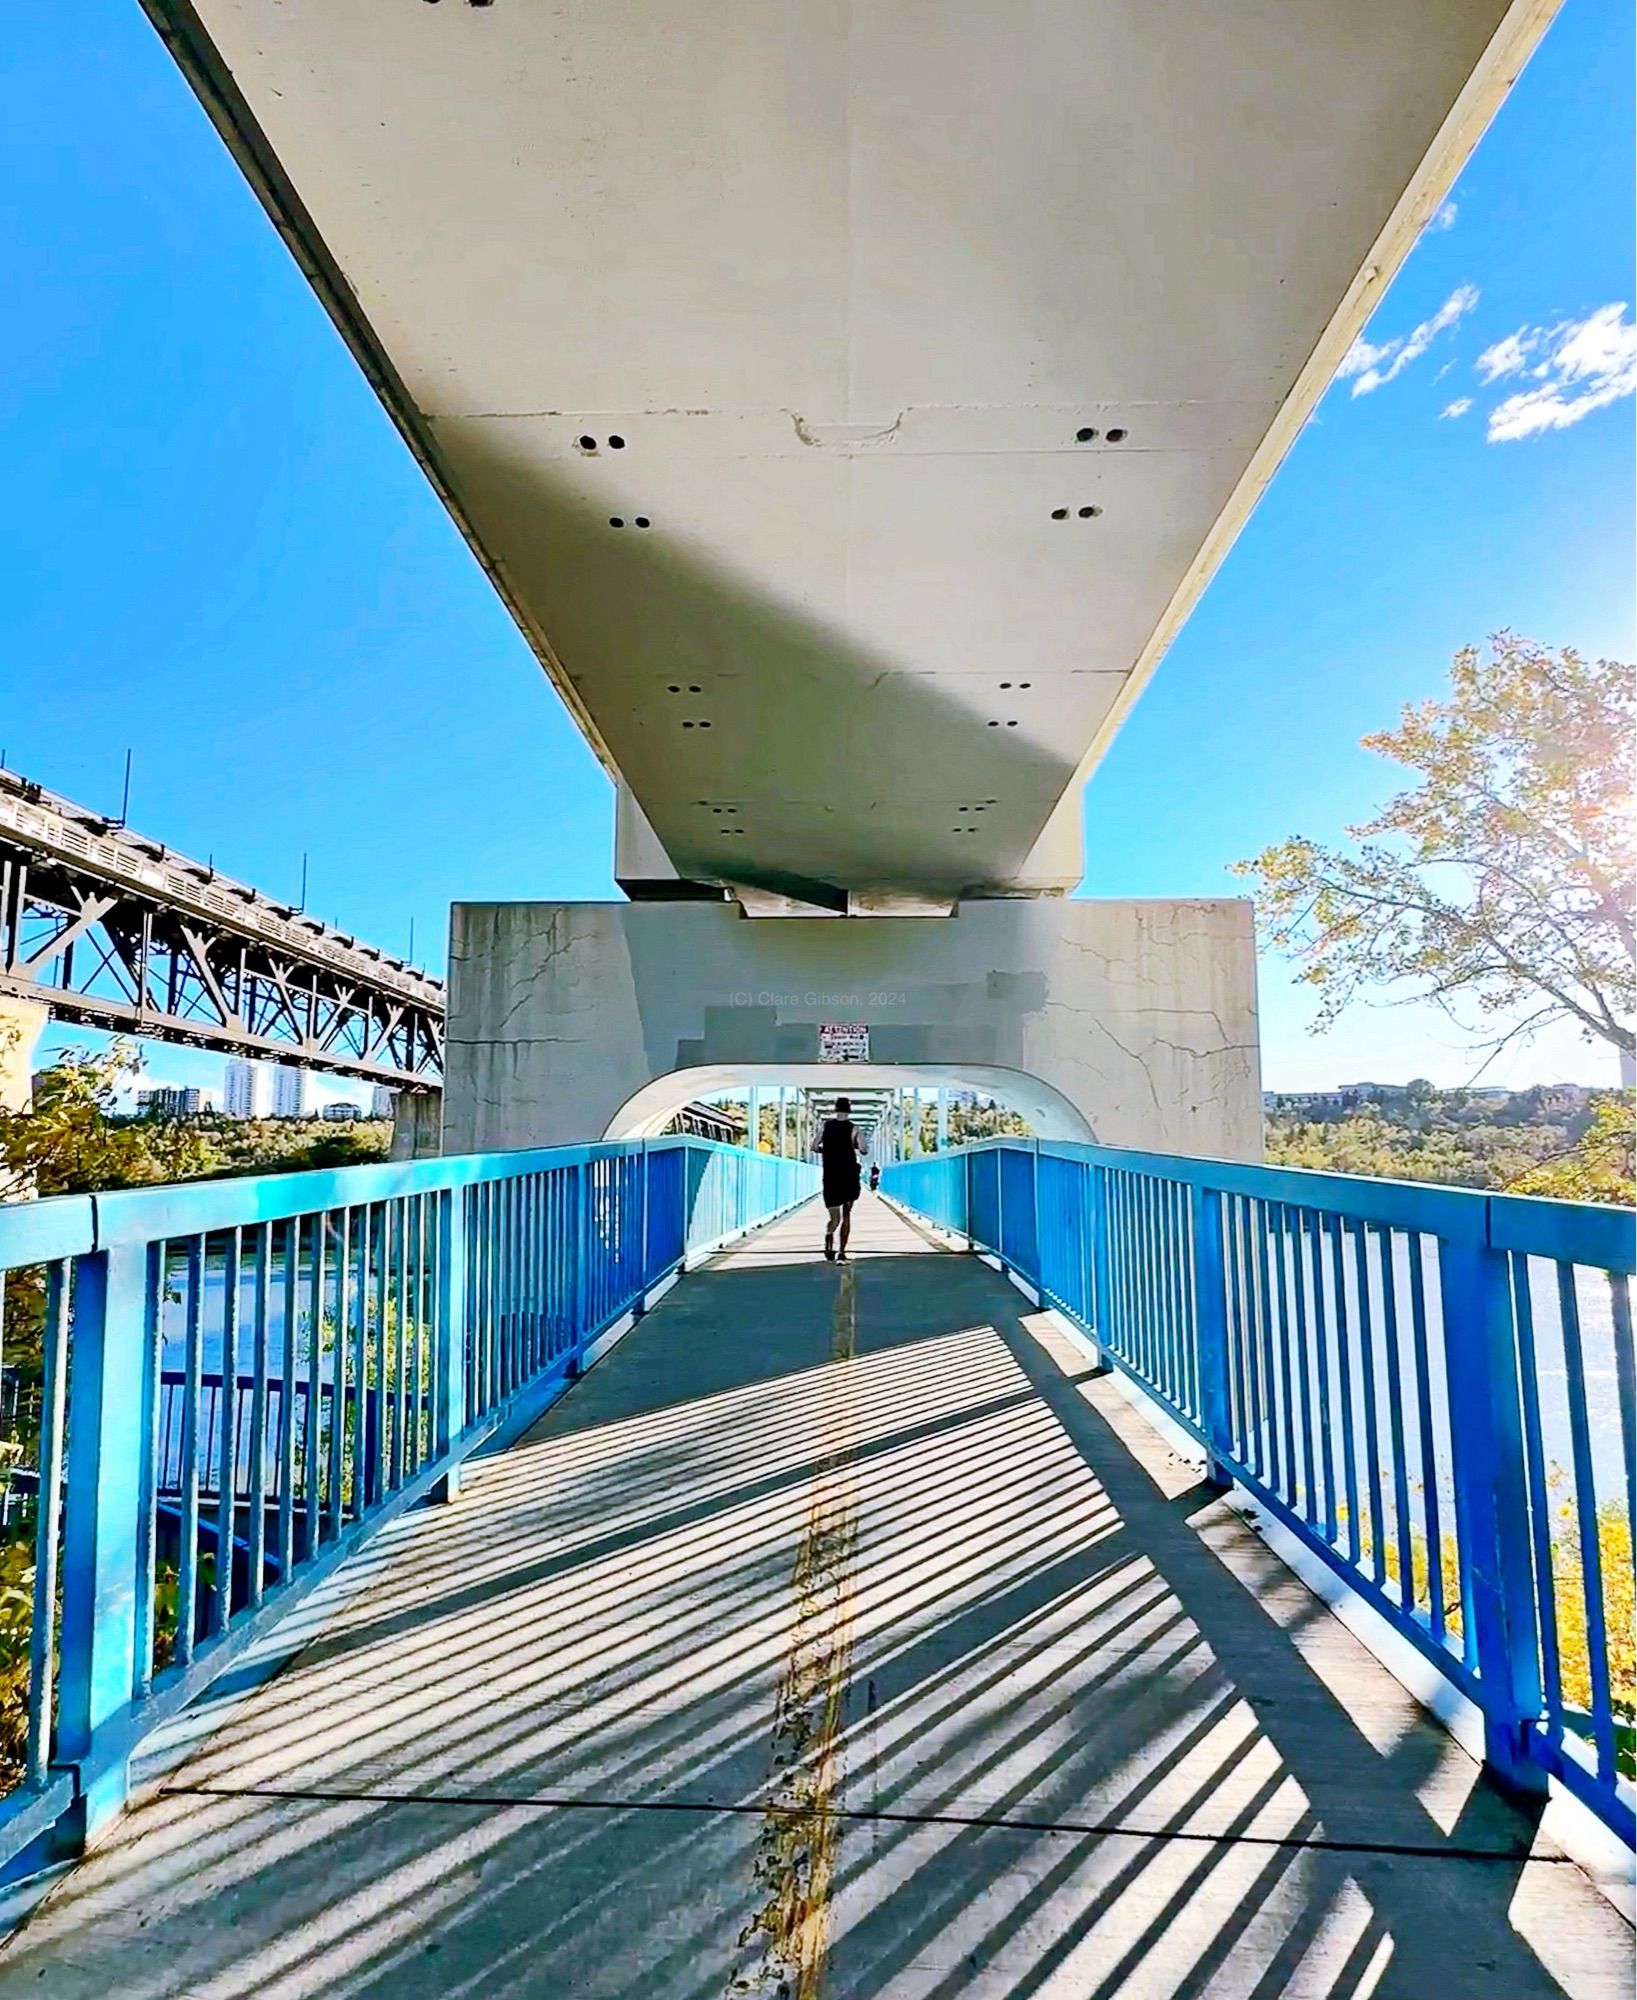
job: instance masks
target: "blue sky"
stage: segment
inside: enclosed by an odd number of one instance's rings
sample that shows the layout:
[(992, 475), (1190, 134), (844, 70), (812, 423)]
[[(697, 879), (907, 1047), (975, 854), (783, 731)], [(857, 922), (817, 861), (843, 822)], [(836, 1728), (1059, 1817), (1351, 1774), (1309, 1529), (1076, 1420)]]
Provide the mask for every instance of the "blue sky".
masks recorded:
[[(310, 908), (369, 938), (439, 966), (450, 900), (610, 896), (611, 798), (603, 778), (132, 0), (57, 0), (9, 19), (0, 62), (0, 247), (11, 293), (0, 317), (0, 748), (9, 764), (90, 805), (117, 807), (126, 748), (134, 749), (133, 823), (276, 894), (293, 895), (309, 855)], [(1333, 387), (1087, 791), (1088, 895), (1239, 894), (1227, 864), (1293, 831), (1328, 839), (1373, 810), (1394, 777), (1357, 739), (1437, 688), (1452, 651), (1497, 629), (1633, 657), (1632, 20), (1625, 0), (1570, 0), (1372, 323), (1351, 374)], [(1270, 1087), (1298, 1088), (1363, 1077), (1461, 1080), (1475, 1065), (1443, 1018), (1423, 1008), (1371, 1009), (1318, 1039), (1305, 1033), (1309, 1009), (1277, 961), (1263, 959), (1264, 1072)], [(1492, 1078), (1607, 1080), (1611, 1064), (1565, 1031), (1509, 1056)], [(154, 1076), (214, 1083), (213, 1059), (158, 1049)]]

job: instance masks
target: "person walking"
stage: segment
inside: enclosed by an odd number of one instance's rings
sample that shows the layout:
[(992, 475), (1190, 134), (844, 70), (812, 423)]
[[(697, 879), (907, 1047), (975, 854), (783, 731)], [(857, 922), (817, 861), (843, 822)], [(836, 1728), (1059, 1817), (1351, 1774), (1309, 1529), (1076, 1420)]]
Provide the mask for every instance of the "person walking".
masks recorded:
[(824, 1255), (827, 1261), (846, 1261), (852, 1208), (861, 1193), (860, 1161), (866, 1149), (862, 1133), (852, 1121), (850, 1099), (841, 1096), (836, 1100), (835, 1115), (826, 1120), (811, 1149), (821, 1157), (822, 1179), (822, 1198), (829, 1216), (824, 1241)]

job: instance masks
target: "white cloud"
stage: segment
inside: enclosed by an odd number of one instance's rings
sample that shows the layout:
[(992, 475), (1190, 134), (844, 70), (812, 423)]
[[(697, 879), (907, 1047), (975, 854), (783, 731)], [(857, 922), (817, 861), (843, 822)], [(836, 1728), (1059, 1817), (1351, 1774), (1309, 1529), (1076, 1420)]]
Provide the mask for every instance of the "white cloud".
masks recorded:
[(1398, 343), (1390, 342), (1380, 346), (1374, 346), (1361, 336), (1356, 339), (1343, 358), (1336, 371), (1336, 379), (1347, 379), (1375, 366), (1383, 359), (1391, 355)]
[(1440, 415), (1440, 420), (1459, 418), (1472, 408), (1472, 399), (1465, 397), (1461, 397), (1449, 403), (1442, 411)]
[(1447, 200), (1435, 213), (1427, 225), (1428, 231), (1445, 232), (1454, 227), (1458, 214), (1458, 207), (1455, 201)]
[(1477, 288), (1464, 284), (1456, 288), (1435, 314), (1418, 324), (1408, 336), (1375, 346), (1361, 337), (1346, 354), (1337, 372), (1339, 378), (1353, 378), (1352, 396), (1368, 394), (1392, 380), (1426, 352), (1438, 335), (1450, 328), (1479, 303)]
[[(1544, 357), (1529, 373), (1539, 385), (1506, 398), (1488, 414), (1488, 442), (1513, 441), (1552, 430), (1568, 428), (1598, 410), (1637, 392), (1637, 325), (1627, 319), (1628, 304), (1615, 301), (1576, 321), (1565, 321), (1549, 328), (1524, 328), (1496, 348), (1517, 344), (1518, 361), (1484, 375), (1486, 381), (1519, 372), (1526, 357), (1540, 350)], [(1498, 350), (1490, 348), (1477, 364), (1481, 373), (1486, 359)]]
[(1484, 384), (1521, 372), (1541, 337), (1542, 329), (1521, 328), (1484, 350), (1478, 357), (1474, 365)]

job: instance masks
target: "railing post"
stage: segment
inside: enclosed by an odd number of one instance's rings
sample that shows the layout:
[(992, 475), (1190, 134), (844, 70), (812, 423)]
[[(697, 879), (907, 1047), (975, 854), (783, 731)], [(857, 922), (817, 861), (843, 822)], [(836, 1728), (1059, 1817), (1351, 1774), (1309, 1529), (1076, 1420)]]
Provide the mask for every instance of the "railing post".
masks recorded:
[(581, 1374), (581, 1357), (590, 1327), (590, 1263), (591, 1163), (588, 1158), (579, 1162), (574, 1171), (577, 1209), (574, 1234), (575, 1304), (574, 1330), (565, 1374), (571, 1379)]
[(1110, 1345), (1110, 1274), (1107, 1225), (1108, 1195), (1106, 1166), (1096, 1165), (1092, 1167), (1092, 1201), (1090, 1206), (1093, 1333), (1097, 1346), (1099, 1367), (1107, 1368), (1106, 1351)]
[(1531, 1558), (1525, 1459), (1518, 1399), (1514, 1328), (1506, 1256), (1484, 1244), (1440, 1239), (1438, 1253), (1455, 1511), (1460, 1555), (1460, 1585), (1469, 1661), (1476, 1666), (1485, 1724), (1486, 1760), (1504, 1779), (1523, 1790), (1543, 1790), (1545, 1773), (1530, 1756), (1534, 1727), (1542, 1709), (1535, 1582)]
[(1232, 1452), (1225, 1266), (1221, 1194), (1195, 1183), (1190, 1189), (1193, 1247), (1193, 1299), (1200, 1402), (1200, 1425), (1207, 1444), (1207, 1482), (1224, 1489), (1233, 1482), (1230, 1467)]
[[(646, 1139), (639, 1141), (640, 1214), (638, 1252), (638, 1286), (633, 1311), (634, 1317), (640, 1318), (647, 1309), (646, 1293), (649, 1274), (650, 1158), (648, 1143)], [(783, 1107), (781, 1098), (781, 1135)]]
[(1004, 1198), (1004, 1142), (996, 1144), (994, 1154), (996, 1173), (996, 1241), (994, 1249), (1003, 1269), (1010, 1269), (1005, 1249)]
[[(434, 1431), (437, 1450), (447, 1453), (465, 1428), (467, 1413), (466, 1395), (469, 1204), (465, 1188), (448, 1189), (439, 1212), (437, 1315), (441, 1334), (435, 1385)], [(451, 1466), (435, 1486), (434, 1498), (452, 1502), (460, 1494), (460, 1466)]]
[(1034, 1249), (1034, 1271), (1026, 1274), (1039, 1290), (1044, 1291), (1045, 1260), (1042, 1239), (1041, 1213), (1039, 1202), (1039, 1163), (1038, 1140), (1028, 1141), (1031, 1161), (1031, 1188), (1032, 1234)]
[[(73, 1296), (59, 1696), (55, 1765), (76, 1765), (92, 1758), (100, 1730), (129, 1710), (135, 1689), (141, 1589), (139, 1524), (145, 1511), (147, 1373), (150, 1359), (147, 1332), (148, 1248), (133, 1244), (81, 1257), (76, 1263)], [(68, 1838), (87, 1842), (124, 1805), (129, 1784), (124, 1762), (82, 1785)], [(194, 1606), (178, 1604), (178, 1619), (192, 1618)]]

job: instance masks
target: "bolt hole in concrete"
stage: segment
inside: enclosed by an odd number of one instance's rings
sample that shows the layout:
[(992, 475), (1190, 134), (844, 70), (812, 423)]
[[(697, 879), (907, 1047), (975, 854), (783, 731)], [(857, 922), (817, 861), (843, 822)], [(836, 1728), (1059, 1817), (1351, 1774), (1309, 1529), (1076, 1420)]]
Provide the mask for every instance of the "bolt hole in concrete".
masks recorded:
[(1065, 507), (1060, 507), (1052, 510), (1051, 517), (1054, 521), (1066, 521), (1069, 517), (1069, 510)]
[(622, 517), (610, 517), (609, 521), (609, 525), (613, 528), (619, 529), (624, 527), (625, 523)]
[(639, 529), (646, 529), (651, 526), (651, 522), (648, 517), (640, 516), (636, 516), (634, 524)]
[(1100, 515), (1102, 510), (1099, 506), (1083, 506), (1078, 510), (1080, 519), (1087, 519), (1094, 518)]
[(614, 434), (608, 438), (609, 448), (619, 451), (625, 447), (625, 441), (622, 435)]
[(1096, 440), (1099, 434), (1096, 428), (1090, 427), (1081, 427), (1076, 434), (1077, 441), (1084, 443)]
[(1109, 428), (1105, 435), (1108, 442), (1115, 443), (1123, 441), (1127, 435), (1126, 428)]
[(579, 447), (582, 451), (593, 452), (597, 450), (597, 440), (589, 434), (582, 434), (577, 441)]

